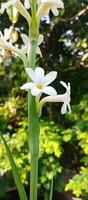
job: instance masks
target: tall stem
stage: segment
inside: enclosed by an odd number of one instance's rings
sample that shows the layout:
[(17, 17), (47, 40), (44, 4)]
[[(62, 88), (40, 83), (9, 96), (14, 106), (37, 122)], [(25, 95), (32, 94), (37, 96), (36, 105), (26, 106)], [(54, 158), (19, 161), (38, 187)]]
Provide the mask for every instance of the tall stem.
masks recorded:
[[(30, 91), (28, 91), (28, 124), (29, 130), (28, 128), (29, 134), (29, 141), (31, 157), (31, 164), (30, 181), (30, 200), (37, 200), (37, 191), (38, 175), (38, 163), (39, 147), (39, 120), (37, 112), (36, 105), (35, 97), (33, 97), (30, 93)], [(33, 68), (35, 68), (36, 55), (36, 51), (37, 41), (32, 40), (30, 43), (30, 49), (28, 57), (29, 59), (29, 66)]]

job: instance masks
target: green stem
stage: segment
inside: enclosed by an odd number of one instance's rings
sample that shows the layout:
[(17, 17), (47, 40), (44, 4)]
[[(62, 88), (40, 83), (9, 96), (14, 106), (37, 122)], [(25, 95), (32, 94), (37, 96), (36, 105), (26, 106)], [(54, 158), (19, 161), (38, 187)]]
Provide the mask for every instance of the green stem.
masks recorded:
[[(28, 92), (28, 119), (29, 135), (29, 141), (31, 157), (31, 164), (30, 181), (30, 200), (37, 200), (37, 191), (38, 175), (38, 163), (39, 147), (39, 120), (37, 112), (36, 105), (35, 97), (32, 96), (29, 90)], [(33, 68), (34, 70), (35, 66), (36, 56), (36, 51), (37, 41), (32, 40), (30, 43), (30, 49), (28, 57), (29, 59), (29, 66)]]
[(36, 17), (36, 7), (37, 5), (36, 0), (32, 0), (32, 7), (31, 5), (32, 13), (32, 17)]
[(30, 42), (30, 46), (28, 50), (28, 59), (29, 67), (33, 68), (34, 69), (35, 69), (36, 55), (37, 41), (38, 40), (31, 40)]
[(36, 105), (35, 98), (30, 95), (29, 96), (30, 99), (29, 104), (29, 132), (30, 136), (29, 141), (30, 145), (31, 161), (31, 165), (30, 180), (30, 200), (37, 200), (37, 191), (38, 175), (38, 163), (39, 147), (39, 121), (36, 109)]

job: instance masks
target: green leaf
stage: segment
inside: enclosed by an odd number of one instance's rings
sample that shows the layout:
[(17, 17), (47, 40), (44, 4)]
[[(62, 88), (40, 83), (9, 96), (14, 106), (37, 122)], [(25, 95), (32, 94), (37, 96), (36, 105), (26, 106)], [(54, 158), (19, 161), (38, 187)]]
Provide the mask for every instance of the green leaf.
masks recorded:
[(21, 200), (27, 200), (27, 196), (23, 185), (21, 181), (21, 179), (16, 165), (14, 161), (10, 150), (9, 147), (6, 142), (2, 134), (0, 133), (2, 139), (5, 146), (6, 151), (9, 159), (9, 161), (11, 165), (12, 170), (15, 181), (18, 191), (20, 199)]
[(53, 178), (52, 178), (50, 191), (50, 195), (49, 200), (52, 200), (53, 198)]

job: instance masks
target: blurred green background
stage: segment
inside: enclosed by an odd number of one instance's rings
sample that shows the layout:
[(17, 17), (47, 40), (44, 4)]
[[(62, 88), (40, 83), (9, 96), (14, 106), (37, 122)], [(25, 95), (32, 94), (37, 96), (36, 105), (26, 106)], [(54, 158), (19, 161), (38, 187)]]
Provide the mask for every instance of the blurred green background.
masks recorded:
[[(71, 83), (71, 104), (72, 112), (62, 116), (60, 112), (61, 104), (47, 104), (43, 109), (43, 113), (40, 122), (41, 131), (40, 136), (39, 174), (38, 191), (38, 199), (48, 200), (51, 180), (54, 176), (54, 195), (53, 199), (58, 200), (72, 200), (72, 197), (76, 197), (82, 200), (88, 200), (88, 0), (64, 0), (65, 7), (60, 13), (58, 17), (53, 17), (51, 12), (49, 18), (43, 18), (40, 27), (40, 31), (44, 36), (44, 41), (41, 47), (43, 57), (37, 59), (37, 66), (43, 67), (47, 73), (52, 70), (56, 70), (58, 73), (58, 78), (54, 81), (53, 85), (59, 93), (66, 92), (60, 84), (61, 80)], [(4, 136), (9, 145), (16, 162), (24, 184), (28, 191), (29, 184), (28, 186), (30, 175), (29, 176), (30, 168), (30, 153), (28, 149), (27, 120), (27, 92), (20, 90), (20, 86), (26, 82), (26, 74), (24, 70), (23, 64), (19, 59), (12, 56), (11, 52), (7, 52), (3, 55), (0, 49), (0, 131)], [(10, 199), (16, 189), (9, 163), (1, 138), (0, 139), (0, 200), (6, 199)], [(20, 16), (15, 20), (13, 15), (8, 10), (8, 15), (6, 12), (0, 16), (0, 29), (4, 34), (4, 29), (14, 26), (13, 37), (19, 40), (14, 40), (14, 45), (18, 44), (21, 48), (22, 42), (20, 35), (22, 33), (28, 34), (28, 27), (25, 19)], [(17, 195), (17, 200), (19, 199)]]

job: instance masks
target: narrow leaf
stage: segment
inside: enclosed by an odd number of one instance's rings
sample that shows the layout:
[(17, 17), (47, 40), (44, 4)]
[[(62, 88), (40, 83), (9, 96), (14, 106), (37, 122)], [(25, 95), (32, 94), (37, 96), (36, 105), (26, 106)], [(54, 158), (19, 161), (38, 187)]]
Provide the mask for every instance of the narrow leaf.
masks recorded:
[(52, 200), (53, 198), (53, 179), (52, 177), (51, 184), (50, 191), (50, 195), (49, 200)]
[(12, 170), (14, 179), (15, 179), (15, 183), (17, 187), (20, 199), (21, 200), (27, 200), (27, 196), (23, 185), (21, 181), (21, 180), (17, 167), (15, 163), (11, 152), (8, 145), (7, 144), (2, 134), (0, 133), (2, 139), (7, 153), (9, 160)]

